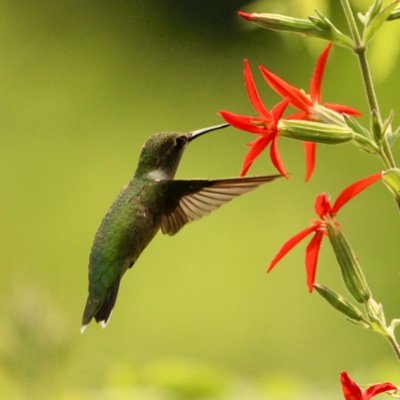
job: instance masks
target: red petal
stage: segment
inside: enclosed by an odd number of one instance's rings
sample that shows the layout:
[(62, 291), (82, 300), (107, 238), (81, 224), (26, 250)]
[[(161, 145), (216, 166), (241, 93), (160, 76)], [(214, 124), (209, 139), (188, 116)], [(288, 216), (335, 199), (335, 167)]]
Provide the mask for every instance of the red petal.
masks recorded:
[(267, 110), (262, 102), (258, 92), (255, 86), (254, 80), (250, 68), (249, 63), (246, 58), (244, 61), (244, 75), (245, 85), (250, 101), (252, 104), (255, 111), (268, 120), (271, 121), (273, 120), (271, 113)]
[(288, 178), (288, 175), (284, 167), (282, 162), (278, 151), (277, 140), (277, 136), (275, 136), (272, 141), (271, 147), (270, 150), (270, 154), (271, 160), (273, 164), (277, 169), (280, 173), (282, 175)]
[(306, 249), (305, 261), (306, 267), (307, 284), (309, 292), (312, 292), (315, 280), (316, 270), (319, 252), (324, 233), (318, 230), (308, 245)]
[(336, 200), (332, 208), (332, 213), (335, 214), (339, 211), (341, 207), (358, 194), (372, 184), (381, 179), (381, 173), (378, 173), (362, 179), (345, 188), (339, 195)]
[(284, 98), (282, 101), (277, 104), (272, 108), (271, 113), (273, 117), (275, 123), (276, 125), (281, 118), (286, 108), (290, 102), (290, 99), (288, 98)]
[(314, 205), (314, 210), (317, 215), (322, 219), (328, 214), (332, 214), (332, 209), (329, 200), (325, 194), (321, 194), (316, 197), (316, 199)]
[(312, 232), (317, 230), (319, 226), (319, 224), (313, 224), (295, 235), (286, 242), (285, 242), (271, 262), (269, 266), (267, 271), (270, 272), (277, 263), (296, 245), (308, 235)]
[(344, 105), (328, 103), (324, 103), (323, 105), (327, 108), (328, 108), (342, 114), (345, 114), (357, 116), (361, 116), (363, 114), (357, 110), (348, 106)]
[(388, 392), (388, 391), (397, 390), (397, 387), (391, 383), (387, 382), (370, 386), (365, 392), (364, 395), (364, 400), (369, 400), (373, 397), (381, 393)]
[(240, 11), (239, 10), (238, 15), (241, 17), (247, 20), (251, 21), (251, 14), (250, 14), (244, 12)]
[(272, 139), (272, 136), (261, 136), (251, 143), (251, 147), (245, 157), (240, 175), (245, 176), (248, 170), (257, 156), (264, 150)]
[(219, 113), (222, 118), (227, 122), (236, 128), (252, 133), (261, 134), (268, 134), (268, 129), (263, 126), (257, 126), (253, 123), (257, 122), (264, 123), (263, 119), (256, 117), (238, 115), (230, 112), (224, 111), (220, 111)]
[(269, 71), (264, 67), (260, 65), (260, 69), (264, 77), (271, 88), (283, 97), (287, 97), (290, 99), (290, 103), (296, 108), (307, 113), (310, 107), (312, 107), (312, 103), (308, 97), (299, 89), (291, 85), (285, 81)]
[(342, 372), (340, 376), (341, 378), (342, 389), (344, 396), (346, 400), (363, 400), (363, 395), (361, 390), (355, 382), (350, 379), (346, 372)]
[(313, 142), (304, 142), (305, 159), (306, 163), (306, 175), (305, 180), (306, 182), (310, 179), (313, 172), (315, 166), (316, 150), (316, 144)]
[(329, 54), (330, 50), (332, 46), (332, 43), (329, 43), (325, 48), (319, 57), (316, 64), (310, 83), (310, 95), (313, 102), (320, 104), (321, 102), (321, 85), (325, 68), (327, 58)]

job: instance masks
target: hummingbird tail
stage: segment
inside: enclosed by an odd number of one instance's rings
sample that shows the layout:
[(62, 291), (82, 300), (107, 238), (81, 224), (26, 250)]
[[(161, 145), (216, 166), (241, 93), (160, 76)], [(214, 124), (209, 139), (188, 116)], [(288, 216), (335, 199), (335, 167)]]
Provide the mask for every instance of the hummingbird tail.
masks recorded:
[(119, 288), (119, 279), (109, 290), (106, 295), (104, 300), (101, 304), (95, 303), (91, 300), (90, 295), (87, 301), (83, 315), (81, 333), (83, 333), (86, 327), (93, 318), (95, 318), (96, 322), (100, 322), (104, 328), (105, 327), (110, 317), (113, 308), (115, 304)]
[(118, 280), (114, 285), (108, 292), (105, 299), (100, 308), (96, 313), (94, 316), (96, 321), (97, 322), (101, 322), (103, 327), (105, 327), (108, 321), (116, 301), (117, 296), (119, 288), (119, 285), (120, 281)]

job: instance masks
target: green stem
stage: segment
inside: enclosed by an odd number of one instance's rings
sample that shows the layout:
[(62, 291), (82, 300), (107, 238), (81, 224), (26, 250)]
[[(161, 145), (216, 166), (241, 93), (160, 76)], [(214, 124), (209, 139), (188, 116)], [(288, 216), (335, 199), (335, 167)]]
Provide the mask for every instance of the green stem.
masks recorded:
[(355, 41), (357, 48), (362, 42), (361, 38), (353, 13), (350, 4), (348, 0), (341, 0), (342, 7), (344, 11), (353, 39)]
[(370, 111), (376, 113), (380, 125), (382, 128), (382, 121), (376, 94), (369, 65), (366, 55), (366, 48), (363, 43), (360, 43), (355, 50), (358, 57), (360, 68), (362, 74), (364, 86), (367, 95)]
[(372, 77), (369, 66), (368, 61), (366, 57), (366, 48), (363, 42), (358, 28), (354, 16), (353, 12), (350, 5), (349, 0), (341, 0), (342, 5), (351, 33), (355, 44), (354, 53), (358, 56), (359, 64), (363, 80), (364, 87), (367, 95), (369, 106), (371, 113), (375, 113), (378, 117), (380, 125), (382, 125), (382, 121), (379, 109), (377, 98), (374, 87)]
[[(349, 0), (340, 0), (355, 44), (354, 51), (358, 58), (364, 87), (367, 97), (371, 115), (376, 114), (380, 128), (382, 131), (383, 125), (375, 89), (369, 65), (366, 55), (367, 49), (360, 34)], [(381, 150), (379, 154), (385, 167), (393, 168), (397, 167), (391, 149), (385, 137), (383, 137), (380, 146)]]
[(399, 361), (400, 361), (400, 347), (395, 338), (394, 335), (390, 335), (390, 333), (387, 337), (387, 338), (393, 349)]
[(383, 139), (382, 148), (384, 152), (387, 157), (390, 164), (390, 168), (396, 168), (396, 164), (393, 154), (389, 145), (386, 139), (386, 138)]
[(372, 330), (381, 335), (388, 340), (399, 362), (400, 360), (400, 346), (396, 339), (394, 332), (396, 326), (398, 326), (397, 322), (391, 322), (389, 326), (387, 324), (383, 309), (381, 305), (371, 296), (369, 300), (365, 304), (365, 309), (367, 317), (369, 321), (369, 326)]

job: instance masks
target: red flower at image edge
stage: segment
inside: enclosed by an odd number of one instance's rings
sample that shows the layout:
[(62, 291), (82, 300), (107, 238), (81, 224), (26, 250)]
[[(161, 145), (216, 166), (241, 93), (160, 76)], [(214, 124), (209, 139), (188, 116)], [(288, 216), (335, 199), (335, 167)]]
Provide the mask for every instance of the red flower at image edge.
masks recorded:
[(271, 262), (268, 268), (268, 272), (272, 270), (277, 263), (296, 245), (307, 236), (312, 233), (314, 234), (306, 249), (305, 260), (308, 291), (312, 291), (315, 280), (316, 270), (318, 257), (323, 237), (326, 233), (326, 218), (334, 218), (337, 213), (342, 207), (346, 203), (369, 186), (381, 178), (381, 173), (378, 173), (362, 179), (345, 188), (339, 195), (332, 207), (328, 198), (325, 194), (321, 194), (316, 197), (314, 208), (316, 215), (321, 219), (312, 221), (311, 225), (294, 236), (284, 243), (277, 254)]
[[(289, 99), (291, 105), (300, 111), (300, 113), (294, 114), (287, 118), (293, 119), (320, 120), (314, 111), (316, 105), (322, 106), (342, 114), (346, 114), (360, 116), (360, 112), (350, 107), (344, 105), (325, 103), (322, 102), (321, 89), (322, 81), (325, 69), (326, 63), (332, 44), (331, 42), (325, 48), (318, 59), (311, 78), (309, 88), (309, 96), (300, 89), (295, 87), (274, 74), (264, 67), (260, 66), (261, 73), (271, 88), (281, 96)], [(311, 177), (315, 163), (316, 144), (312, 142), (304, 142), (304, 147), (306, 158), (306, 164), (307, 168), (306, 175), (306, 182)]]
[(220, 114), (224, 120), (236, 128), (252, 133), (258, 134), (260, 136), (249, 144), (250, 148), (243, 162), (240, 176), (245, 175), (255, 159), (271, 143), (270, 156), (273, 164), (282, 175), (287, 176), (286, 171), (283, 165), (278, 151), (277, 142), (278, 130), (277, 125), (290, 100), (285, 99), (276, 105), (269, 111), (264, 105), (255, 86), (254, 80), (249, 65), (248, 60), (244, 60), (244, 74), (245, 86), (252, 106), (259, 116), (255, 117), (239, 115), (226, 111), (221, 111)]
[(377, 384), (369, 386), (365, 391), (362, 391), (358, 385), (353, 381), (350, 378), (346, 372), (342, 372), (340, 375), (343, 393), (346, 400), (369, 400), (373, 397), (381, 393), (390, 391), (397, 390), (397, 387), (391, 383), (386, 382), (386, 383)]

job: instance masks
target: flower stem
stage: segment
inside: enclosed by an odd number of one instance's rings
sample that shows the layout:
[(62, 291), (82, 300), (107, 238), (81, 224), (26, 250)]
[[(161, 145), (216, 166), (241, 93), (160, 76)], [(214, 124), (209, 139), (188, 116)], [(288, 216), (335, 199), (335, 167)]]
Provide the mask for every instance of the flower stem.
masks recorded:
[(373, 297), (369, 297), (371, 298), (365, 304), (365, 309), (368, 323), (370, 328), (377, 333), (378, 333), (386, 339), (388, 340), (399, 362), (400, 360), (400, 346), (396, 339), (394, 331), (398, 325), (398, 320), (393, 320), (388, 326), (387, 322), (382, 305), (376, 301)]
[[(368, 61), (366, 56), (367, 48), (361, 37), (349, 0), (340, 0), (355, 44), (354, 51), (358, 58), (361, 73), (371, 115), (376, 115), (380, 129), (382, 130), (383, 126), (382, 119), (370, 69)], [(382, 142), (380, 145), (381, 150), (379, 154), (386, 168), (395, 168), (396, 164), (390, 147), (385, 136), (385, 132), (382, 132)]]
[(387, 339), (391, 345), (394, 352), (395, 352), (396, 356), (400, 362), (400, 346), (397, 342), (396, 339), (393, 334), (389, 334), (387, 337)]

